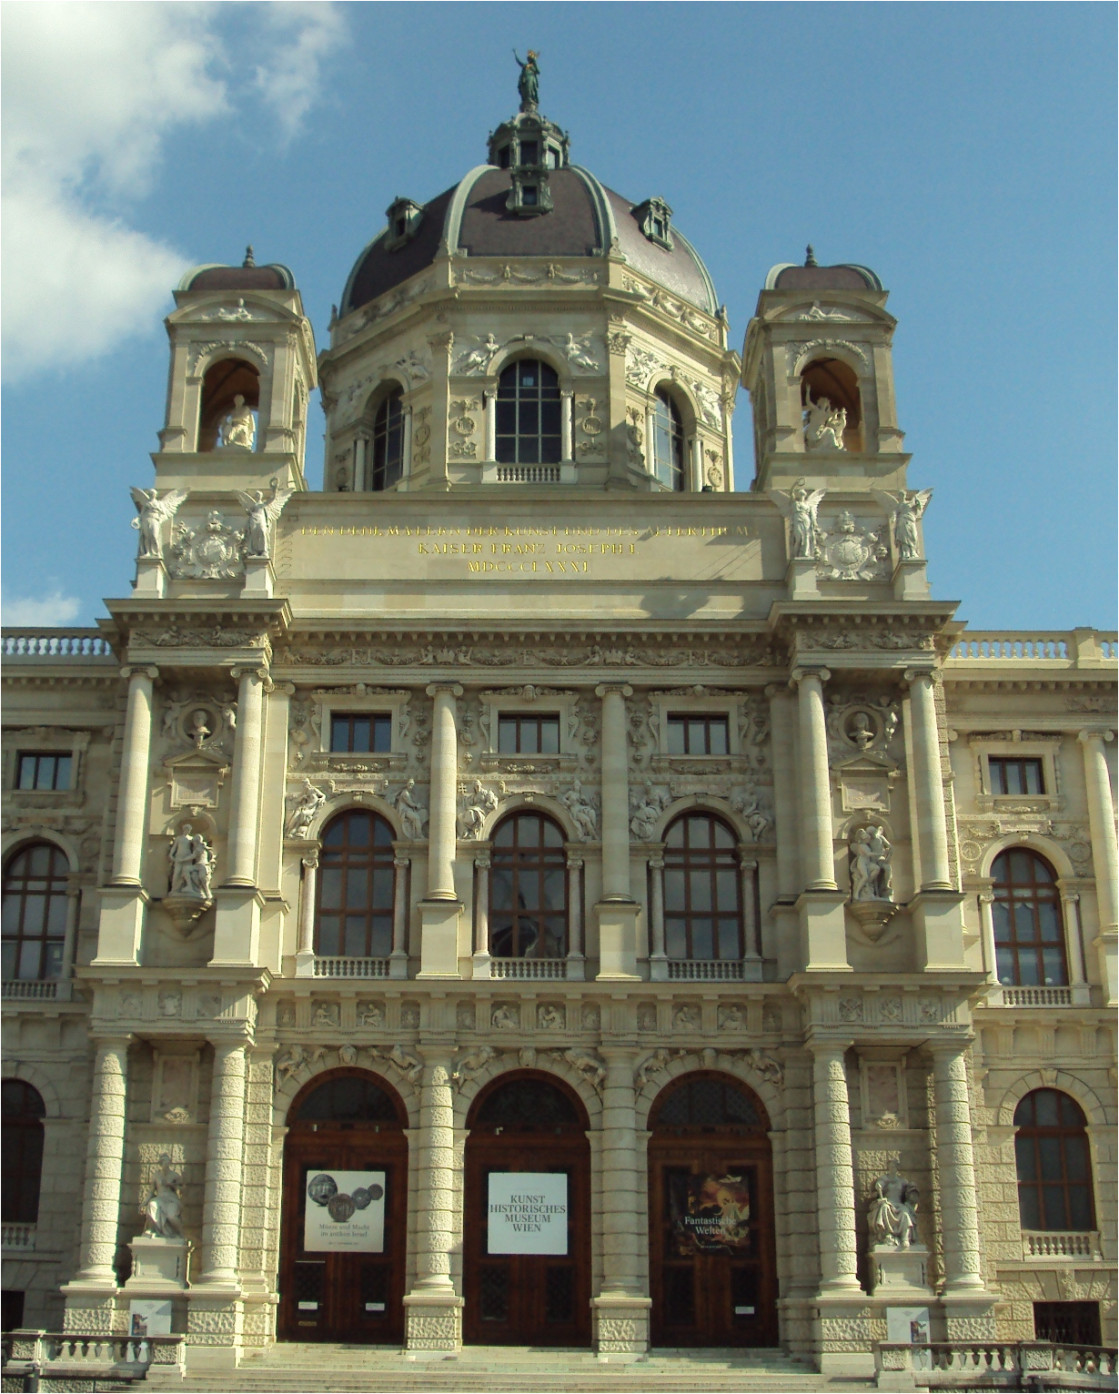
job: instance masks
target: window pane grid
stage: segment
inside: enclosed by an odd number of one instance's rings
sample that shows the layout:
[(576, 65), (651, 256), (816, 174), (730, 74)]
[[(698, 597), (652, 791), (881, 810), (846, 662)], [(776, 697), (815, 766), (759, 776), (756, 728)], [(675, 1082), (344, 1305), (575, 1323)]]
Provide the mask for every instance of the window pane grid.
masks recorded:
[(503, 958), (561, 958), (565, 956), (568, 911), (566, 885), (566, 861), (561, 831), (551, 820), (534, 813), (515, 814), (495, 829), (490, 882), (489, 928), (491, 954)]
[(992, 907), (997, 971), (1000, 983), (1005, 986), (1067, 985), (1068, 973), (1059, 893), (1051, 868), (1040, 857), (1026, 849), (1017, 848), (1000, 854), (993, 863), (994, 901)]
[(392, 715), (381, 713), (336, 713), (331, 716), (331, 751), (346, 753), (388, 753), (391, 749)]
[(1094, 1211), (1084, 1117), (1075, 1101), (1059, 1091), (1043, 1089), (1025, 1095), (1016, 1109), (1014, 1121), (1017, 1128), (1015, 1148), (1021, 1227), (1027, 1230), (1078, 1232), (1094, 1229)]
[(988, 757), (988, 768), (992, 794), (1000, 795), (1043, 795), (1042, 760), (1036, 758), (1008, 757), (993, 757)]
[(18, 852), (9, 861), (4, 872), (2, 922), (2, 976), (4, 980), (41, 980), (61, 977), (67, 910), (68, 863), (60, 849), (49, 843), (37, 843)]
[(535, 360), (519, 360), (506, 368), (500, 376), (496, 404), (496, 458), (499, 463), (546, 464), (561, 462), (560, 396), (558, 377), (548, 365)]
[(383, 402), (376, 413), (372, 443), (370, 489), (381, 492), (400, 480), (403, 470), (403, 450), (404, 418), (402, 404), (402, 392), (396, 390)]
[(684, 486), (684, 435), (682, 422), (678, 410), (664, 391), (657, 391), (655, 400), (652, 449), (653, 457), (653, 473), (659, 481), (674, 490), (682, 490)]
[(391, 829), (381, 817), (362, 810), (348, 810), (330, 823), (324, 833), (317, 889), (315, 953), (325, 957), (385, 957), (391, 952), (395, 874)]
[(70, 753), (48, 752), (22, 752), (18, 758), (17, 787), (21, 790), (65, 790), (70, 788), (72, 757)]
[(668, 753), (690, 755), (725, 755), (729, 753), (729, 727), (727, 716), (690, 713), (686, 714), (669, 714), (667, 719), (668, 733)]
[(504, 754), (559, 754), (559, 716), (555, 714), (527, 715), (500, 715), (498, 725), (498, 751)]
[(688, 960), (735, 960), (742, 957), (742, 921), (741, 890), (732, 832), (718, 820), (708, 816), (691, 814), (677, 820), (670, 828), (666, 838), (664, 886), (666, 949), (669, 958)]

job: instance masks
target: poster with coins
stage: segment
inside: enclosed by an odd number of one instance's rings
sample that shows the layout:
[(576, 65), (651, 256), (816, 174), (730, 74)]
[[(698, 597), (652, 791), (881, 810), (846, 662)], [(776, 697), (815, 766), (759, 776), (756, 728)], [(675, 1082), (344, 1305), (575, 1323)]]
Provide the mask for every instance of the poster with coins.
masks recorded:
[(304, 1251), (349, 1251), (380, 1253), (384, 1251), (384, 1227), (386, 1175), (384, 1171), (341, 1171), (312, 1169), (307, 1172), (304, 1242)]

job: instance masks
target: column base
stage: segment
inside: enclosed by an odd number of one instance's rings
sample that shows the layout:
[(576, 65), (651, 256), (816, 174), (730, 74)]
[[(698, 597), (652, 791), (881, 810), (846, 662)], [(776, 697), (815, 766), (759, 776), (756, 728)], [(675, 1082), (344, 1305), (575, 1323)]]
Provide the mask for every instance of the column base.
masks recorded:
[(129, 886), (107, 886), (100, 893), (101, 905), (100, 912), (97, 955), (90, 966), (99, 967), (117, 964), (138, 965), (141, 940), (146, 911), (150, 898), (141, 885)]
[(472, 962), (472, 978), (477, 979), (490, 979), (492, 974), (492, 956), (487, 952), (478, 952), (473, 955)]
[(400, 950), (390, 953), (389, 970), (389, 978), (395, 980), (406, 980), (408, 975), (408, 956), (406, 952)]
[(947, 1341), (960, 1341), (993, 1340), (996, 1335), (996, 1297), (982, 1288), (974, 1290), (945, 1292), (939, 1300), (944, 1317)]
[(421, 921), (421, 962), (417, 978), (422, 979), (460, 979), (458, 943), (459, 922), (464, 910), (463, 904), (457, 900), (429, 899), (419, 902)]
[(845, 913), (845, 894), (839, 890), (821, 889), (802, 892), (796, 903), (804, 971), (810, 972), (823, 971), (852, 972), (847, 956)]
[(313, 951), (297, 952), (295, 962), (295, 977), (300, 978), (314, 978), (314, 971), (315, 955)]
[(209, 967), (255, 966), (259, 960), (260, 915), (264, 904), (264, 897), (256, 887), (224, 886), (215, 891), (216, 910), (213, 949)]
[(641, 906), (634, 901), (605, 899), (596, 904), (595, 909), (599, 931), (599, 964), (598, 981), (641, 981), (636, 967), (638, 930), (641, 912)]
[(812, 1313), (813, 1353), (822, 1373), (870, 1379), (874, 1371), (871, 1319), (875, 1311), (864, 1292), (856, 1286), (849, 1291), (820, 1292), (813, 1300)]
[(941, 971), (966, 971), (963, 940), (964, 928), (961, 906), (964, 896), (952, 890), (929, 889), (919, 891), (909, 903), (915, 934), (918, 970)]
[(465, 1301), (451, 1290), (446, 1293), (415, 1292), (404, 1296), (405, 1320), (405, 1355), (410, 1356), (436, 1353), (446, 1355), (457, 1355), (462, 1346), (462, 1311)]
[(63, 1330), (69, 1333), (124, 1334), (124, 1316), (117, 1318), (117, 1305), (118, 1290), (115, 1279), (107, 1281), (77, 1278), (61, 1287), (60, 1292), (64, 1299)]
[(591, 1300), (595, 1355), (603, 1362), (626, 1363), (644, 1359), (648, 1353), (651, 1301), (648, 1297), (624, 1294), (606, 1294)]

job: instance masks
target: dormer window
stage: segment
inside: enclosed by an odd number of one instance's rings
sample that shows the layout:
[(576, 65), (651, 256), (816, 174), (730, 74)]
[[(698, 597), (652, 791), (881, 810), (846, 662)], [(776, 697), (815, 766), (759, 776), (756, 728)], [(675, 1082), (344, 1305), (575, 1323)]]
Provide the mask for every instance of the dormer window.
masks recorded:
[(537, 141), (523, 141), (521, 144), (521, 154), (520, 163), (524, 165), (537, 165), (539, 162), (539, 145)]
[(388, 226), (383, 243), (385, 250), (392, 251), (410, 241), (417, 231), (423, 216), (423, 206), (405, 198), (397, 198), (386, 211)]
[(522, 203), (527, 207), (537, 206), (538, 201), (538, 187), (534, 185), (524, 185), (522, 188)]
[(554, 206), (547, 174), (542, 168), (517, 166), (513, 168), (510, 192), (506, 201), (506, 207), (509, 212), (530, 216), (550, 212)]
[(637, 206), (634, 210), (634, 216), (639, 220), (645, 238), (671, 251), (674, 245), (671, 235), (671, 224), (672, 210), (662, 198), (654, 197)]

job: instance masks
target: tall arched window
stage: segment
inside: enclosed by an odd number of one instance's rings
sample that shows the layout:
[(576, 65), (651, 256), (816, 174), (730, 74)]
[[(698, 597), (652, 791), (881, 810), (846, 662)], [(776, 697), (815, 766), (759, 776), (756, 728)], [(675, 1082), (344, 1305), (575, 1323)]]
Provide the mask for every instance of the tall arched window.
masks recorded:
[(667, 830), (664, 860), (664, 908), (666, 951), (671, 960), (736, 960), (743, 956), (743, 936), (741, 887), (736, 855), (737, 840), (733, 831), (719, 819), (707, 813), (688, 813), (676, 819)]
[(369, 488), (375, 492), (387, 489), (399, 481), (403, 474), (404, 432), (403, 392), (397, 387), (382, 402), (375, 413), (370, 465)]
[(1059, 892), (1053, 870), (1043, 858), (1027, 848), (1014, 848), (998, 854), (992, 866), (994, 900), (992, 907), (997, 973), (1000, 985), (1011, 986), (1064, 985), (1069, 981)]
[(491, 955), (503, 958), (555, 959), (567, 956), (567, 906), (564, 836), (560, 827), (549, 818), (537, 812), (518, 812), (504, 819), (494, 831), (490, 885), (489, 924)]
[(362, 809), (348, 809), (332, 820), (323, 831), (317, 889), (316, 952), (321, 957), (385, 958), (391, 953), (395, 871), (391, 827), (383, 817)]
[(43, 1119), (46, 1111), (42, 1098), (32, 1086), (22, 1080), (4, 1080), (2, 1087), (2, 1116), (4, 1135), (2, 1174), (2, 1218), (5, 1223), (35, 1224), (38, 1214), (44, 1139)]
[(4, 980), (35, 980), (56, 979), (62, 976), (67, 916), (68, 861), (61, 849), (48, 842), (36, 842), (20, 849), (10, 857), (4, 868), (2, 910), (2, 976)]
[(1014, 1115), (1016, 1163), (1021, 1227), (1026, 1230), (1085, 1232), (1095, 1228), (1089, 1152), (1085, 1115), (1075, 1101), (1065, 1093), (1052, 1089), (1040, 1089), (1027, 1094), (1019, 1103)]
[(498, 463), (551, 464), (561, 461), (561, 406), (558, 375), (550, 366), (537, 360), (521, 359), (509, 364), (500, 375), (496, 403), (496, 458)]
[(685, 446), (683, 425), (679, 412), (667, 392), (659, 388), (655, 395), (652, 450), (653, 472), (658, 481), (674, 490), (683, 490), (685, 485)]

